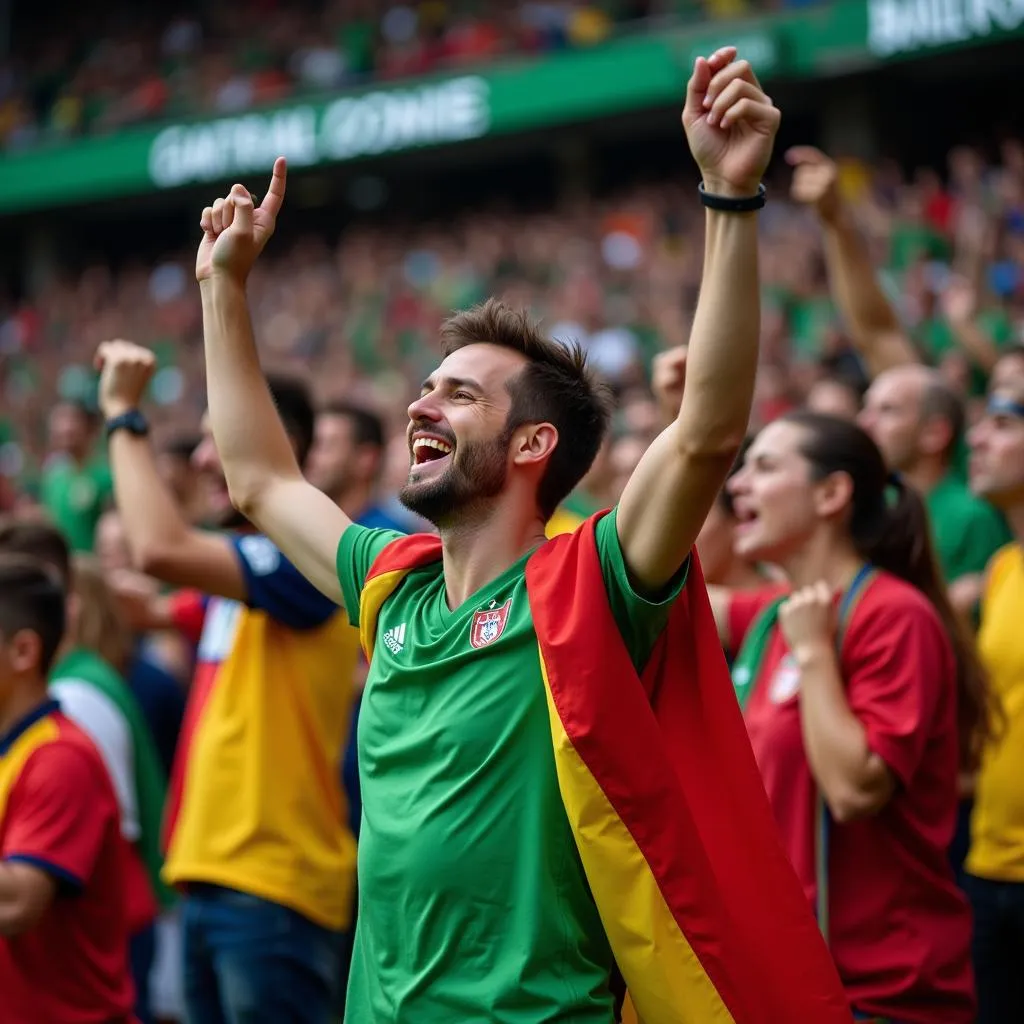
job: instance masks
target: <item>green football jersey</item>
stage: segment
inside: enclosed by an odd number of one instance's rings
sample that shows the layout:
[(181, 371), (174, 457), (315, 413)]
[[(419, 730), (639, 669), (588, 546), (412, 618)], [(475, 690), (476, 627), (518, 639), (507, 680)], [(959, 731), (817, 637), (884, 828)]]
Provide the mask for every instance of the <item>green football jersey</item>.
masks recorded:
[[(456, 609), (449, 609), (441, 561), (410, 572), (382, 607), (358, 725), (358, 749), (363, 808), (359, 847), (359, 911), (346, 1015), (353, 1024), (535, 1024), (540, 1021), (612, 1024), (614, 1003), (608, 986), (612, 957), (565, 814), (557, 783), (547, 703), (525, 581), (526, 555)], [(680, 577), (660, 602), (651, 603), (632, 591), (624, 563), (612, 513), (597, 523), (597, 544), (611, 608), (638, 671), (642, 669), (686, 579)], [(352, 525), (344, 533), (338, 552), (338, 572), (348, 616), (357, 624), (361, 589), (375, 557), (399, 534)]]
[(68, 459), (62, 458), (52, 462), (43, 472), (41, 480), (41, 502), (64, 535), (74, 552), (92, 552), (96, 525), (113, 496), (112, 478), (108, 467), (100, 462), (90, 463), (80, 469)]

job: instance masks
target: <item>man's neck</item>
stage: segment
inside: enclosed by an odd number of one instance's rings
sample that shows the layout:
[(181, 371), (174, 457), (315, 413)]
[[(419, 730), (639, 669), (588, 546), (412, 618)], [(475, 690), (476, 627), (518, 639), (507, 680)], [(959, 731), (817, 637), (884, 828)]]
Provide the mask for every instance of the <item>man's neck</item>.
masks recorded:
[(486, 518), (471, 519), (462, 525), (440, 529), (448, 607), (455, 610), (476, 592), (499, 576), (525, 555), (545, 541), (545, 524), (539, 516), (525, 516), (509, 505), (499, 508), (494, 508)]
[(6, 736), (10, 729), (47, 700), (46, 684), (36, 681), (19, 686), (6, 702), (0, 707), (0, 737)]
[(923, 458), (911, 468), (903, 473), (904, 480), (917, 491), (920, 495), (925, 496), (937, 486), (947, 475), (949, 468), (947, 464), (941, 461)]
[(837, 592), (845, 590), (856, 575), (864, 560), (856, 553), (848, 542), (837, 543), (835, 538), (823, 532), (812, 538), (800, 552), (785, 561), (782, 567), (786, 576), (794, 590), (809, 586), (824, 581)]

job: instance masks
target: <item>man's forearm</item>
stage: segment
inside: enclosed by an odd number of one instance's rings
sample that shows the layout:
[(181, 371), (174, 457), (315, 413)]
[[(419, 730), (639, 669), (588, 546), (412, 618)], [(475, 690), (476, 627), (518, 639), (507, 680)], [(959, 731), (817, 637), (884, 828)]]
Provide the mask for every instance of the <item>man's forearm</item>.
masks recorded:
[(110, 437), (109, 455), (113, 472), (115, 498), (122, 520), (134, 564), (145, 572), (159, 576), (160, 563), (166, 554), (178, 548), (190, 531), (190, 527), (160, 475), (149, 442), (120, 429)]
[(760, 289), (758, 271), (757, 214), (708, 211), (706, 218), (705, 264), (701, 290), (690, 336), (686, 369), (686, 382), (677, 420), (680, 441), (690, 450), (711, 455), (728, 455), (741, 443), (748, 424), (757, 369), (760, 326)]
[(905, 337), (898, 316), (881, 287), (867, 244), (848, 211), (843, 209), (834, 218), (823, 222), (826, 261), (833, 294), (850, 332), (853, 343), (866, 362), (872, 377), (891, 367), (919, 361), (913, 348)]
[(230, 492), (237, 507), (245, 511), (257, 504), (264, 484), (273, 478), (300, 476), (300, 471), (292, 447), (277, 412), (258, 358), (244, 285), (224, 277), (214, 277), (201, 283), (205, 340), (209, 417)]

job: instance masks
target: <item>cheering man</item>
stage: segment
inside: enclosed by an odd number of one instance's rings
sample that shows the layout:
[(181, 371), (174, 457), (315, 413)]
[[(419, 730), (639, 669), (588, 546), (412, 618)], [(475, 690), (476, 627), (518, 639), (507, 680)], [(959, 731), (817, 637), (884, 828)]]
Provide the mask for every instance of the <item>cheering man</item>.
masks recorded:
[(730, 687), (692, 545), (743, 438), (752, 398), (759, 332), (757, 216), (780, 115), (731, 46), (695, 63), (682, 115), (707, 213), (704, 282), (690, 340), (687, 387), (677, 419), (650, 447), (611, 514), (592, 517), (576, 532), (545, 543), (544, 524), (589, 468), (605, 434), (609, 408), (579, 352), (545, 339), (525, 316), (494, 301), (448, 320), (440, 332), (445, 357), (409, 409), (410, 472), (402, 501), (438, 526), (440, 536), (400, 536), (357, 526), (303, 478), (277, 417), (257, 359), (245, 293), (246, 277), (273, 230), (285, 193), (285, 163), (279, 159), (260, 207), (240, 184), (203, 212), (197, 272), (203, 298), (210, 419), (233, 501), (324, 593), (344, 604), (371, 658), (358, 739), (364, 804), (359, 855), (359, 914), (347, 1009), (351, 1022), (570, 1021), (608, 1024), (616, 1017), (619, 972), (644, 1024), (692, 1020), (766, 1024), (786, 1020), (849, 1021), (839, 982), (778, 840)]

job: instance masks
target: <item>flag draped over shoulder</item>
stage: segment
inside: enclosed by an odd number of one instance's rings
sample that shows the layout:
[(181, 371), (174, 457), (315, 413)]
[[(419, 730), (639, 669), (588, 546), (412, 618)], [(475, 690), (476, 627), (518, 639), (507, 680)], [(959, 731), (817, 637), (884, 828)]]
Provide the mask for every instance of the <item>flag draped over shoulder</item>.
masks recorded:
[[(696, 556), (687, 581), (641, 679), (633, 666), (609, 606), (594, 533), (597, 516), (578, 530), (545, 543), (527, 562), (526, 579), (546, 690), (559, 787), (581, 859), (615, 958), (641, 1024), (849, 1024), (852, 1018), (836, 970), (779, 839), (737, 704)], [(409, 570), (440, 558), (440, 543), (435, 537), (416, 536), (393, 541), (372, 565), (361, 600), (360, 625), (365, 651), (371, 655), (379, 608)]]

